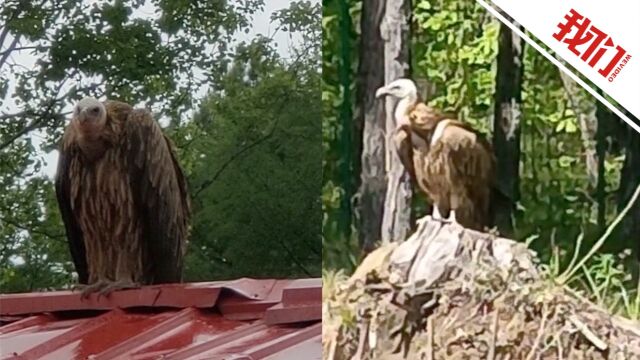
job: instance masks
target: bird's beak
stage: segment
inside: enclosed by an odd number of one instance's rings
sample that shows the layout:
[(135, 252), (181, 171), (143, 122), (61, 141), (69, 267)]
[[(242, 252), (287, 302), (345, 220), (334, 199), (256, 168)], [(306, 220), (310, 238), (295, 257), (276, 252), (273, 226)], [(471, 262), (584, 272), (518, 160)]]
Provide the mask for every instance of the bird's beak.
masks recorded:
[(376, 91), (376, 95), (375, 93), (376, 98), (380, 98), (381, 97), (389, 94), (387, 87), (381, 87)]
[(86, 121), (87, 117), (84, 111), (80, 111), (77, 116), (78, 119), (80, 123), (84, 123)]

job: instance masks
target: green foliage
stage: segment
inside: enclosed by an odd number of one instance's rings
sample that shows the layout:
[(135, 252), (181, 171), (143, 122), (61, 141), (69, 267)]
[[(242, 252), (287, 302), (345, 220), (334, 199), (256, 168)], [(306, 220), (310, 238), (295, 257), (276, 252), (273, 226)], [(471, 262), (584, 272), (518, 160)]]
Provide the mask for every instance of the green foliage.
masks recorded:
[[(605, 309), (610, 313), (618, 314), (637, 321), (640, 317), (640, 281), (633, 281), (632, 272), (627, 264), (632, 251), (626, 250), (616, 255), (605, 253), (596, 254), (592, 259), (580, 267), (580, 272), (568, 279), (567, 283), (570, 287), (569, 291), (573, 291)], [(558, 255), (552, 257), (552, 263), (559, 264), (561, 261)]]
[(416, 3), (414, 11), (415, 23), (415, 34), (412, 42), (414, 48), (413, 73), (416, 78), (426, 78), (435, 89), (435, 93), (431, 94), (427, 100), (430, 105), (446, 111), (452, 111), (459, 114), (460, 118), (471, 123), (481, 131), (487, 132), (490, 127), (488, 120), (493, 112), (493, 94), (495, 86), (495, 68), (494, 61), (497, 55), (497, 42), (499, 23), (487, 14), (486, 10), (476, 2), (460, 1), (429, 1), (423, 0)]
[(349, 155), (354, 139), (348, 135), (352, 133), (347, 127), (353, 126), (353, 108), (355, 101), (355, 76), (357, 69), (359, 19), (362, 1), (350, 0), (323, 0), (322, 35), (322, 102), (323, 106), (322, 123), (322, 133), (323, 155), (322, 161), (323, 179), (322, 187), (323, 235), (324, 264), (328, 267), (348, 267), (353, 266), (355, 259), (353, 255), (357, 246), (356, 238), (344, 224), (350, 224), (352, 215), (348, 208), (351, 204), (353, 185), (357, 183), (357, 169), (352, 168), (358, 154)]
[[(72, 283), (73, 266), (70, 260), (65, 236), (57, 217), (51, 215), (57, 215), (57, 206), (49, 179), (37, 177), (26, 183), (15, 184), (9, 187), (5, 187), (1, 201), (0, 252), (0, 288), (3, 292), (7, 290), (19, 290), (40, 289)], [(15, 202), (9, 203), (4, 199), (15, 199)]]
[[(555, 250), (560, 259), (557, 267), (564, 268), (574, 250), (576, 237), (582, 232), (585, 244), (589, 245), (600, 235), (601, 229), (597, 223), (598, 216), (597, 189), (590, 183), (585, 160), (585, 151), (578, 119), (572, 107), (557, 68), (534, 49), (525, 45), (520, 176), (520, 199), (515, 216), (516, 239), (530, 239), (534, 249), (540, 253), (544, 261), (551, 261)], [(476, 2), (459, 0), (450, 1), (418, 0), (413, 3), (413, 17), (411, 45), (412, 63), (412, 78), (416, 79), (428, 103), (442, 110), (457, 112), (460, 118), (491, 137), (495, 105), (494, 101), (498, 46), (499, 22)], [(323, 40), (323, 101), (324, 105), (323, 132), (324, 154), (323, 194), (325, 261), (326, 267), (349, 268), (348, 256), (343, 252), (350, 251), (352, 256), (358, 253), (332, 225), (341, 213), (338, 209), (343, 191), (337, 164), (346, 160), (338, 142), (341, 129), (340, 106), (345, 100), (338, 81), (338, 70), (341, 65), (340, 50), (344, 45), (345, 37), (340, 35), (338, 1), (326, 1), (323, 22), (325, 33)], [(608, 224), (615, 216), (618, 205), (616, 198), (624, 156), (614, 150), (605, 157), (605, 219)], [(417, 217), (424, 215), (426, 210), (423, 196), (414, 203)], [(619, 248), (629, 248), (633, 239), (612, 239), (604, 246), (615, 241)], [(359, 47), (358, 35), (350, 32), (347, 45)], [(357, 13), (354, 9), (352, 18), (354, 29), (359, 27)], [(360, 10), (361, 2), (350, 2), (351, 8)], [(595, 100), (583, 93), (585, 100), (595, 104)], [(359, 59), (355, 58), (351, 64), (353, 72)], [(325, 251), (335, 245), (340, 251)], [(615, 144), (615, 139), (609, 137), (607, 143)]]
[[(580, 136), (577, 117), (572, 108), (556, 67), (533, 49), (528, 47), (525, 54), (524, 65), (525, 69), (523, 98), (524, 104), (522, 130), (521, 198), (517, 229), (520, 237), (535, 233), (540, 235), (542, 239), (551, 239), (552, 233), (559, 241), (558, 246), (568, 251), (573, 251), (573, 240), (583, 230), (588, 243), (598, 236), (596, 190), (590, 185), (586, 165), (583, 145)], [(610, 155), (605, 158), (605, 169), (607, 222), (612, 220), (616, 213), (616, 200), (615, 192), (619, 184), (619, 179), (623, 161), (622, 157)], [(534, 246), (546, 256), (550, 256), (550, 243), (536, 242)]]
[(177, 145), (179, 157), (188, 177), (194, 200), (193, 234), (187, 259), (186, 277), (191, 280), (206, 280), (242, 276), (271, 277), (320, 276), (319, 202), (320, 124), (319, 71), (320, 5), (307, 1), (292, 1), (289, 8), (271, 14), (278, 31), (302, 37), (301, 45), (289, 49), (291, 59), (278, 55), (271, 40), (264, 35), (238, 46), (232, 45), (239, 31), (249, 32), (253, 14), (263, 8), (264, 0), (218, 1), (119, 0), (106, 2), (72, 0), (31, 2), (10, 0), (0, 4), (0, 183), (4, 188), (0, 201), (0, 292), (27, 291), (66, 286), (73, 283), (70, 260), (51, 180), (40, 173), (46, 164), (43, 154), (54, 150), (73, 102), (86, 95), (120, 100), (152, 109)]
[(277, 57), (267, 41), (262, 37), (252, 43), (241, 47), (222, 84), (224, 91), (214, 92), (209, 96), (194, 120), (198, 128), (188, 130), (184, 137), (196, 139), (189, 144), (189, 152), (197, 154), (191, 164), (191, 181), (198, 211), (194, 221), (194, 235), (190, 246), (187, 277), (193, 280), (243, 276), (260, 277), (319, 276), (322, 257), (320, 243), (320, 175), (317, 170), (321, 160), (320, 136), (321, 116), (320, 99), (316, 96), (320, 85), (320, 75), (316, 68), (300, 62), (286, 63)]

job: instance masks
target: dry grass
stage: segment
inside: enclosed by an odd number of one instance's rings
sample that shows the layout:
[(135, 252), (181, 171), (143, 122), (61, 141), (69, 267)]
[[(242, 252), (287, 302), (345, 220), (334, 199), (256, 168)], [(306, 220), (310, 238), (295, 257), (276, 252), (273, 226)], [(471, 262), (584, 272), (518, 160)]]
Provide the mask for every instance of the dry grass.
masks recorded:
[(552, 276), (547, 267), (540, 267), (538, 276), (515, 265), (507, 268), (499, 266), (489, 252), (484, 252), (471, 261), (467, 256), (460, 256), (453, 264), (447, 276), (428, 288), (418, 286), (400, 287), (388, 278), (384, 270), (370, 271), (364, 278), (348, 281), (343, 273), (325, 272), (324, 309), (324, 358), (333, 360), (346, 359), (553, 359), (640, 359), (640, 334), (636, 325), (611, 317), (604, 308), (583, 299), (587, 294), (577, 292), (558, 282), (557, 273)]

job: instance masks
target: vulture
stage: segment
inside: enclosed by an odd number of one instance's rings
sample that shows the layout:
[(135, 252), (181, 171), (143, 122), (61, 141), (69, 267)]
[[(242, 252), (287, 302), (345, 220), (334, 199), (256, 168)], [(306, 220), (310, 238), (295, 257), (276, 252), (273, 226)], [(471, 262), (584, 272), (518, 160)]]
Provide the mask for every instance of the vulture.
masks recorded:
[(491, 226), (491, 209), (490, 204), (492, 192), (495, 187), (495, 158), (491, 145), (482, 135), (467, 124), (456, 120), (451, 116), (439, 112), (420, 101), (415, 83), (408, 79), (399, 79), (377, 90), (376, 97), (391, 96), (399, 100), (394, 111), (396, 126), (395, 132), (391, 136), (402, 163), (414, 182), (427, 196), (433, 203), (432, 218), (459, 224), (466, 228), (482, 231)]
[(61, 144), (55, 183), (56, 194), (70, 249), (83, 297), (95, 292), (108, 296), (112, 291), (151, 284), (181, 282), (184, 255), (189, 231), (190, 203), (186, 181), (171, 144), (148, 110), (134, 108), (126, 103), (115, 101), (101, 102), (94, 98), (84, 98), (75, 106), (71, 120), (64, 133)]

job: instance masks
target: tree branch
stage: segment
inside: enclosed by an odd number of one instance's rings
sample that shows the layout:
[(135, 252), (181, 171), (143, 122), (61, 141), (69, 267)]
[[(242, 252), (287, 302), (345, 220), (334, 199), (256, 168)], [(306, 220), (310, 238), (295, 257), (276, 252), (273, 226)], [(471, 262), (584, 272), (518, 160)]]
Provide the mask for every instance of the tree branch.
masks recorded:
[(20, 39), (20, 35), (17, 35), (9, 46), (8, 49), (3, 52), (0, 58), (0, 69), (3, 67), (7, 59), (10, 55), (16, 48)]
[(275, 133), (279, 119), (276, 119), (272, 127), (268, 133), (259, 139), (239, 150), (228, 158), (222, 165), (214, 174), (213, 177), (203, 182), (193, 196), (196, 197), (204, 190), (215, 182), (226, 168), (235, 160), (243, 154), (267, 140)]
[(18, 51), (34, 49), (47, 49), (50, 47), (48, 46), (35, 45), (31, 46), (27, 46), (17, 47), (10, 48), (4, 51), (0, 52), (0, 56), (4, 56), (4, 55), (8, 54), (13, 51)]
[(3, 120), (10, 119), (23, 116), (28, 114), (30, 112), (27, 110), (22, 111), (17, 113), (8, 114), (4, 113), (1, 115), (0, 116), (0, 120)]
[(0, 47), (1, 49), (4, 44), (4, 42), (7, 36), (8, 36), (9, 30), (8, 26), (4, 26), (6, 27), (3, 27), (2, 31), (0, 34)]
[(53, 240), (60, 241), (64, 241), (65, 235), (61, 233), (57, 234), (54, 234), (43, 230), (39, 230), (22, 225), (12, 219), (3, 218), (2, 221), (3, 222), (16, 228), (20, 230), (26, 231), (35, 234), (42, 235)]
[[(243, 154), (267, 140), (274, 134), (276, 129), (279, 122), (280, 117), (277, 117), (268, 133), (259, 139), (239, 150), (235, 153), (223, 163), (221, 167), (214, 173), (213, 177), (203, 182), (193, 196), (196, 197), (203, 191), (217, 180), (222, 173), (232, 162)], [(280, 114), (282, 110), (287, 103), (285, 101), (281, 101), (279, 106), (275, 114)], [(287, 94), (282, 94), (278, 100), (285, 98)]]
[(18, 139), (34, 130), (41, 128), (44, 124), (45, 120), (59, 116), (64, 114), (56, 114), (52, 113), (53, 107), (58, 103), (65, 100), (67, 98), (73, 93), (94, 89), (101, 84), (94, 84), (78, 90), (71, 89), (63, 95), (59, 97), (57, 97), (61, 89), (69, 78), (67, 78), (58, 84), (54, 97), (48, 101), (46, 108), (42, 111), (38, 112), (34, 112), (30, 110), (25, 110), (17, 113), (0, 115), (0, 120), (3, 120), (15, 117), (30, 116), (34, 116), (35, 118), (32, 122), (11, 136), (6, 140), (0, 144), (0, 150), (2, 150), (14, 143)]
[(0, 151), (9, 146), (19, 138), (36, 129), (39, 128), (44, 120), (44, 117), (40, 117), (33, 121), (28, 125), (16, 133), (9, 137), (9, 139), (0, 144)]
[[(249, 145), (233, 154), (215, 173), (212, 178), (203, 182), (193, 196), (196, 197), (203, 191), (217, 180), (221, 174), (232, 162), (243, 154), (267, 140), (273, 135), (277, 127), (279, 121), (279, 117), (277, 117), (270, 131), (266, 135)], [(280, 95), (276, 101), (280, 101), (280, 105), (274, 113), (276, 114), (280, 114), (288, 102), (285, 101), (288, 93)], [(298, 73), (296, 68), (291, 75), (295, 79)], [(296, 58), (296, 62), (301, 58), (303, 54), (301, 54)], [(293, 88), (289, 90), (296, 91)]]

